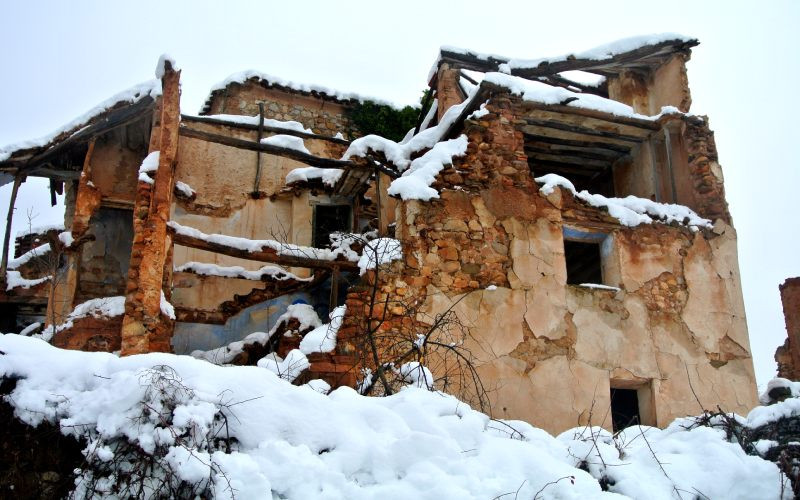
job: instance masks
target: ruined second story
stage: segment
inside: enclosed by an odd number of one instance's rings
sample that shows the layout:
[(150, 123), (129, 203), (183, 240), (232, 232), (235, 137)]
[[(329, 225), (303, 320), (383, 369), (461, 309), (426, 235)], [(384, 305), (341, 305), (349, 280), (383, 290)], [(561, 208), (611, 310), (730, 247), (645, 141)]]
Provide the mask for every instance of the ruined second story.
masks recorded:
[[(755, 385), (740, 284), (735, 233), (725, 199), (721, 169), (708, 119), (691, 114), (686, 64), (697, 41), (673, 34), (624, 40), (586, 52), (544, 59), (520, 60), (443, 47), (429, 75), (429, 89), (415, 126), (401, 142), (361, 133), (349, 117), (364, 99), (321, 87), (295, 84), (252, 71), (233, 75), (213, 88), (200, 115), (180, 114), (179, 72), (169, 60), (160, 61), (157, 80), (113, 99), (42, 143), (10, 150), (0, 160), (0, 169), (20, 182), (27, 174), (50, 177), (53, 191), (66, 191), (65, 226), (43, 232), (38, 250), (59, 257), (41, 274), (21, 266), (41, 257), (34, 252), (4, 260), (9, 328), (20, 330), (38, 318), (42, 336), (59, 346), (136, 353), (167, 349), (219, 362), (287, 363), (298, 346), (308, 364), (297, 379), (323, 378), (331, 385), (353, 385), (366, 393), (387, 392), (409, 378), (455, 393), (500, 418), (521, 418), (553, 431), (587, 422), (617, 428), (635, 422), (659, 426), (709, 403), (740, 411), (755, 404)], [(328, 314), (338, 318), (316, 349), (302, 346)], [(414, 366), (425, 376), (411, 377), (405, 367)]]

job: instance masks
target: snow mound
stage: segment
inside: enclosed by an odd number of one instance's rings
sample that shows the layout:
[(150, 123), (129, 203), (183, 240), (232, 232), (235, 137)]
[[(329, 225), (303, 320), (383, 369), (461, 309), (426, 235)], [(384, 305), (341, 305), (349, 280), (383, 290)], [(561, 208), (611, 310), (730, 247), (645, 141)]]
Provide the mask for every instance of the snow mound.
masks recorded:
[[(62, 433), (85, 438), (98, 452), (92, 459), (110, 459), (127, 442), (169, 462), (177, 477), (192, 484), (201, 479), (209, 481), (209, 495), (218, 498), (457, 498), (464, 499), (517, 498), (600, 499), (624, 498), (673, 499), (678, 491), (692, 492), (682, 498), (780, 499), (781, 479), (776, 464), (745, 454), (739, 446), (728, 441), (722, 430), (704, 427), (688, 430), (678, 424), (662, 430), (644, 427), (626, 430), (616, 442), (608, 433), (586, 428), (569, 431), (556, 438), (521, 421), (495, 421), (452, 396), (412, 387), (385, 398), (362, 397), (350, 388), (338, 388), (326, 396), (308, 387), (291, 385), (267, 369), (256, 367), (221, 367), (185, 356), (157, 353), (119, 358), (111, 354), (61, 350), (35, 339), (11, 334), (0, 336), (0, 376), (19, 378), (7, 400), (20, 420), (34, 426), (46, 420), (60, 426)], [(230, 451), (198, 436), (225, 436), (223, 428), (239, 443)], [(169, 374), (171, 404), (165, 407), (157, 387), (163, 387), (165, 377), (158, 374)], [(144, 402), (156, 409), (165, 420), (150, 418), (143, 411)], [(582, 460), (589, 472), (576, 468)], [(601, 490), (601, 477), (610, 491)]]

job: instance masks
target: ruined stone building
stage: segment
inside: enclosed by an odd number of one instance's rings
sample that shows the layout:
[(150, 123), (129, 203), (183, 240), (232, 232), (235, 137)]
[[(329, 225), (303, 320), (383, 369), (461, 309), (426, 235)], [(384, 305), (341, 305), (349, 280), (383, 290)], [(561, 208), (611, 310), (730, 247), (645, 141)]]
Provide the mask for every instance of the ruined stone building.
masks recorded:
[(779, 288), (787, 333), (787, 338), (783, 345), (776, 350), (775, 357), (778, 367), (778, 376), (792, 380), (800, 380), (800, 277), (787, 278)]
[[(429, 76), (430, 96), (423, 104), (418, 125), (401, 143), (362, 134), (348, 118), (359, 96), (288, 82), (252, 71), (234, 75), (214, 88), (199, 116), (180, 114), (179, 72), (168, 59), (159, 63), (158, 79), (114, 97), (50, 138), (0, 151), (0, 170), (16, 188), (29, 175), (50, 178), (52, 193), (66, 193), (64, 227), (35, 229), (17, 237), (15, 258), (2, 256), (4, 331), (37, 330), (55, 345), (74, 349), (120, 351), (122, 355), (158, 351), (211, 351), (259, 331), (270, 332), (290, 304), (303, 300), (324, 316), (336, 306), (347, 305), (334, 347), (309, 354), (305, 379), (323, 378), (333, 385), (355, 385), (376, 369), (375, 359), (363, 355), (365, 328), (382, 335), (376, 353), (402, 350), (391, 339), (410, 338), (411, 359), (425, 362), (437, 378), (436, 354), (421, 355), (442, 317), (454, 320), (460, 337), (439, 347), (463, 347), (495, 417), (526, 420), (551, 432), (590, 422), (611, 428), (631, 421), (658, 426), (706, 407), (746, 413), (757, 401), (737, 257), (737, 241), (724, 194), (722, 173), (707, 118), (691, 115), (686, 63), (697, 40), (664, 36), (622, 41), (590, 52), (526, 61), (443, 47)], [(361, 271), (357, 262), (372, 246), (363, 239), (329, 238), (338, 231), (396, 239), (403, 251)], [(257, 344), (284, 357), (306, 330), (295, 325)]]

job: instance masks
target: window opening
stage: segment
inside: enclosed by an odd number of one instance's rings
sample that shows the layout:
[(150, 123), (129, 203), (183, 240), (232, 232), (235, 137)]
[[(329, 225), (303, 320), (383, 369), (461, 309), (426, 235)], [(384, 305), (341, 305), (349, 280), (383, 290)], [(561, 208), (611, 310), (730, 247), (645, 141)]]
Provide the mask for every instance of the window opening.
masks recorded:
[(641, 424), (641, 419), (639, 407), (638, 392), (636, 389), (627, 389), (611, 388), (610, 393), (613, 431), (616, 432), (630, 426)]
[(572, 285), (578, 285), (586, 283), (597, 284), (603, 283), (600, 243), (579, 241), (564, 240), (564, 248), (567, 271), (567, 284)]
[(338, 231), (347, 232), (351, 232), (351, 207), (348, 205), (314, 205), (314, 212), (313, 237), (313, 246), (319, 248), (330, 246), (330, 234)]

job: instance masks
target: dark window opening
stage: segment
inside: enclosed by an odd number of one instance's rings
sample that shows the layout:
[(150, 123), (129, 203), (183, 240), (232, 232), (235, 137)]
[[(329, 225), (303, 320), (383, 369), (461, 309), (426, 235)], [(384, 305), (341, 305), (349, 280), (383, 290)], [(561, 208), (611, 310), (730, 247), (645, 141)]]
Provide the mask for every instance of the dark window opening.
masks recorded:
[(611, 388), (611, 408), (613, 431), (616, 432), (630, 426), (641, 424), (641, 420), (639, 408), (638, 394), (636, 389), (621, 389)]
[(578, 285), (586, 283), (597, 284), (602, 284), (602, 273), (600, 244), (596, 243), (565, 240), (564, 247), (567, 271), (567, 284), (572, 285)]
[(319, 248), (330, 246), (330, 234), (334, 232), (351, 232), (351, 207), (347, 205), (315, 205), (314, 210), (313, 237), (313, 246)]
[(578, 192), (585, 190), (592, 194), (600, 194), (607, 197), (614, 197), (615, 195), (613, 172), (611, 168), (604, 168), (600, 170), (584, 168), (580, 168), (576, 166), (567, 166), (561, 167), (555, 162), (539, 162), (532, 159), (529, 163), (533, 176), (536, 177), (551, 173), (564, 177), (570, 181)]

